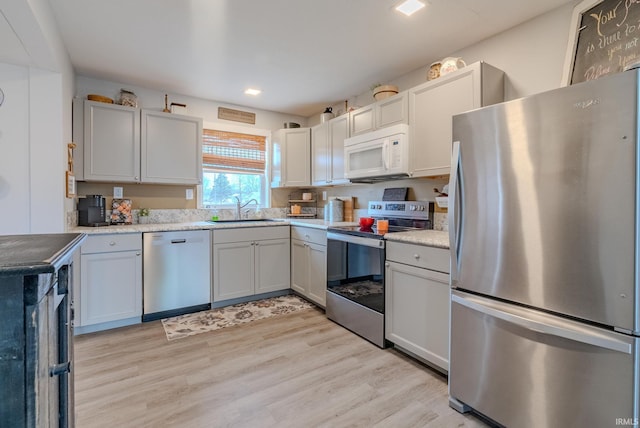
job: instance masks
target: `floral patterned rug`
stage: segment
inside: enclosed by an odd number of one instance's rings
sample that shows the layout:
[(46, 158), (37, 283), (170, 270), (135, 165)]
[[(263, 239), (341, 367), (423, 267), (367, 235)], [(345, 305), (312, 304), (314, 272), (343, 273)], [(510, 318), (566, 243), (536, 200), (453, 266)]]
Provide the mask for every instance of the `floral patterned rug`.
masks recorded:
[(314, 305), (295, 295), (286, 295), (214, 309), (162, 319), (162, 324), (169, 341), (219, 329), (246, 323), (257, 320), (279, 315), (287, 314), (302, 310), (313, 308)]

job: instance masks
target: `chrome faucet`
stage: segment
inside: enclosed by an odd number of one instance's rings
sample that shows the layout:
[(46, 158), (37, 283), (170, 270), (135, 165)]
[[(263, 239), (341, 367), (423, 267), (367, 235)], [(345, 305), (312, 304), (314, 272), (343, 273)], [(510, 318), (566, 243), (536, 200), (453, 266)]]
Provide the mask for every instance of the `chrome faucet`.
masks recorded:
[(252, 199), (243, 204), (242, 205), (240, 199), (236, 196), (234, 196), (237, 202), (236, 203), (236, 213), (235, 218), (238, 220), (242, 219), (241, 218), (241, 210), (253, 201), (257, 206), (259, 203), (256, 199)]

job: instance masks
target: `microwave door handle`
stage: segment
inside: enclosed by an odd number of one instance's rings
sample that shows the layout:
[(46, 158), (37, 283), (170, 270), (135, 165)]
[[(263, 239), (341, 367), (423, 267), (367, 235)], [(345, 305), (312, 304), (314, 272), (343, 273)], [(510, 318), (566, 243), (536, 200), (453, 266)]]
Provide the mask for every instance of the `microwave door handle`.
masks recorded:
[(389, 169), (388, 160), (389, 147), (388, 140), (384, 140), (383, 145), (383, 166), (385, 171)]

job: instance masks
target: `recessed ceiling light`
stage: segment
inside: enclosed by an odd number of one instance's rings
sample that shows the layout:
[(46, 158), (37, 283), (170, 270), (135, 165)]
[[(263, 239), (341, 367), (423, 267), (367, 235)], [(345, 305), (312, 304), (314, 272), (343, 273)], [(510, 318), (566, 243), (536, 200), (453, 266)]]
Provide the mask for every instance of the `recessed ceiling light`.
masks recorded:
[(422, 1), (418, 0), (406, 0), (398, 6), (397, 5), (396, 10), (406, 15), (406, 16), (410, 16), (417, 11), (426, 6)]
[(247, 89), (246, 89), (244, 93), (248, 95), (256, 96), (257, 95), (261, 93), (261, 90), (259, 89), (249, 88)]

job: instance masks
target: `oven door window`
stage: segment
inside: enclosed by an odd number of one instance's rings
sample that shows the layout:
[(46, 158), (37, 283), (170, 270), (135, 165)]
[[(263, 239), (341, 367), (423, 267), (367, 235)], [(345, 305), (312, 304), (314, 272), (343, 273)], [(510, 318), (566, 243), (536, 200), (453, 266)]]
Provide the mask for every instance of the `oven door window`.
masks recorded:
[(328, 240), (328, 257), (327, 290), (380, 313), (384, 313), (384, 263), (385, 253), (384, 249), (333, 240)]

